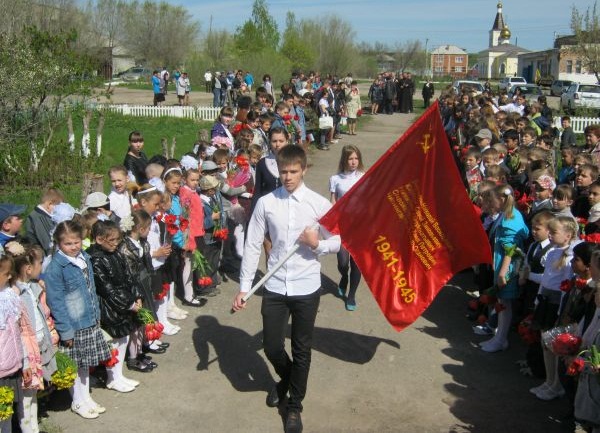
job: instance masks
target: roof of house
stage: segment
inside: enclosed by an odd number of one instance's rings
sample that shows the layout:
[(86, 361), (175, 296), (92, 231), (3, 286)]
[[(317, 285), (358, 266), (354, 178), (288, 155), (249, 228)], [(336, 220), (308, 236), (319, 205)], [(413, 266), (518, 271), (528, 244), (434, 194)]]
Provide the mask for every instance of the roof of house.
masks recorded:
[(508, 43), (504, 44), (500, 44), (482, 51), (479, 54), (490, 52), (511, 53), (517, 54), (526, 53), (530, 52), (530, 50)]
[(431, 51), (431, 54), (438, 54), (450, 55), (452, 54), (457, 55), (466, 55), (467, 53), (466, 51), (454, 45), (442, 45)]

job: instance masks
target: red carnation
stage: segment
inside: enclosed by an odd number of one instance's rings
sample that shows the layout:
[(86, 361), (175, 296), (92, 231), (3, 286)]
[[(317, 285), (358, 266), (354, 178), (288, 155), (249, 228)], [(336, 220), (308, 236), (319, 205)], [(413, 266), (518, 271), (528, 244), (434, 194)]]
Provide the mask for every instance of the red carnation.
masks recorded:
[(587, 285), (587, 279), (581, 278), (577, 278), (575, 281), (575, 287), (581, 290), (585, 288)]
[(585, 364), (585, 360), (580, 357), (576, 357), (571, 363), (568, 368), (566, 372), (566, 374), (570, 376), (574, 376), (580, 373), (583, 369)]
[(172, 214), (169, 214), (164, 217), (164, 222), (167, 224), (175, 224), (177, 220), (177, 218), (176, 216)]
[(166, 228), (167, 232), (171, 235), (173, 236), (174, 235), (178, 232), (179, 228), (174, 224), (168, 224)]
[(299, 116), (297, 115), (295, 115), (294, 118), (295, 121), (299, 121)]
[(587, 235), (583, 235), (582, 238), (585, 242), (594, 243), (600, 243), (600, 233), (594, 233)]
[(188, 226), (189, 226), (189, 222), (188, 220), (184, 218), (180, 218), (180, 224), (179, 226), (180, 230), (184, 231), (187, 230)]
[(560, 289), (562, 292), (569, 293), (572, 288), (572, 284), (571, 280), (563, 280), (560, 284)]

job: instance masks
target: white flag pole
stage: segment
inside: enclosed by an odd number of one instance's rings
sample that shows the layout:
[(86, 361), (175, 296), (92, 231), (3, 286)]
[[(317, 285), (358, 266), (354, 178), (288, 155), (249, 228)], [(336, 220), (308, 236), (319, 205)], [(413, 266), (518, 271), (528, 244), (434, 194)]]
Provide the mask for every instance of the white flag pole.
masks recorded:
[[(300, 245), (296, 243), (292, 247), (283, 258), (270, 269), (267, 274), (266, 274), (243, 296), (242, 301), (243, 303), (247, 302), (250, 297), (268, 280), (285, 264), (298, 249)], [(232, 308), (231, 312), (232, 314), (235, 312)]]

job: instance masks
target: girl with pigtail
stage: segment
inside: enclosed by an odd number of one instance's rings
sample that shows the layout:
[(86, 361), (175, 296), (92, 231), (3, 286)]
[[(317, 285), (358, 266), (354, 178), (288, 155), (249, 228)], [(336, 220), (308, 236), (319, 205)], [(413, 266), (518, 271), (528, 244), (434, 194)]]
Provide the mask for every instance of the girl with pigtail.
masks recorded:
[[(563, 295), (561, 288), (561, 283), (572, 278), (574, 274), (571, 264), (574, 256), (573, 249), (580, 242), (577, 236), (578, 232), (578, 225), (572, 217), (559, 216), (549, 222), (549, 236), (555, 248), (547, 254), (546, 264), (538, 292), (536, 306), (533, 319), (534, 323), (543, 331), (553, 328), (556, 324)], [(529, 389), (539, 399), (547, 401), (563, 396), (565, 392), (558, 374), (558, 356), (545, 347), (543, 347), (544, 364), (546, 372), (546, 381), (539, 386)]]
[(522, 215), (516, 207), (512, 188), (507, 185), (500, 185), (485, 192), (483, 196), (483, 207), (486, 212), (491, 215), (499, 213), (498, 217), (491, 226), (489, 234), (493, 248), (493, 259), (494, 283), (497, 290), (498, 304), (498, 325), (496, 334), (493, 338), (480, 344), (483, 351), (494, 352), (505, 350), (508, 346), (508, 334), (512, 319), (512, 302), (519, 296), (518, 279), (519, 256), (524, 247), (524, 243), (528, 236), (529, 232)]

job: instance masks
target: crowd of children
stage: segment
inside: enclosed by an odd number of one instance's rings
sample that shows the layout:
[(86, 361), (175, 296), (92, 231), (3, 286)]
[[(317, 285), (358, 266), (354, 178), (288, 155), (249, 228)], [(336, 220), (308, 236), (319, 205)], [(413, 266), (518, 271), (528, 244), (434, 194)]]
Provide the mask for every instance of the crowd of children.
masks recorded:
[[(222, 108), (208, 139), (199, 141), (179, 160), (156, 156), (148, 158), (144, 152), (144, 137), (140, 131), (130, 132), (123, 164), (108, 169), (111, 189), (108, 195), (101, 191), (89, 193), (79, 211), (66, 203), (61, 192), (52, 188), (43, 193), (39, 204), (27, 217), (22, 231), (24, 205), (0, 204), (0, 344), (3, 348), (0, 364), (0, 386), (14, 389), (20, 427), (23, 432), (37, 432), (36, 392), (48, 385), (53, 388), (52, 374), (57, 371), (56, 353), (67, 355), (75, 365), (71, 410), (85, 419), (97, 418), (107, 410), (90, 395), (90, 371), (106, 371), (106, 388), (121, 393), (133, 392), (141, 383), (126, 376), (126, 369), (148, 374), (159, 365), (150, 355), (164, 353), (170, 345), (160, 337), (177, 334), (181, 328), (174, 322), (187, 318), (188, 312), (175, 305), (175, 295), (188, 307), (203, 307), (210, 297), (219, 295), (221, 282), (238, 275), (248, 221), (258, 199), (281, 186), (276, 157), (280, 149), (288, 145), (308, 147), (317, 131), (316, 108), (310, 94), (302, 98), (294, 85), (282, 87), (283, 99), (275, 105), (262, 88), (257, 89), (257, 102), (249, 105), (244, 97), (239, 98), (236, 113), (230, 106)], [(334, 202), (360, 178), (363, 168), (360, 152), (354, 145), (343, 149), (338, 174), (332, 177), (331, 190)], [(355, 295), (361, 275), (346, 251), (340, 258), (340, 292), (349, 311), (356, 308)], [(145, 326), (153, 321), (160, 330), (158, 334), (148, 333)], [(2, 422), (2, 433), (10, 429), (10, 419)], [(267, 254), (271, 247), (268, 235), (264, 246)], [(348, 271), (350, 278), (347, 299)], [(357, 101), (357, 91), (351, 97)]]
[[(124, 369), (148, 373), (158, 366), (150, 355), (164, 353), (170, 345), (159, 337), (177, 334), (181, 328), (173, 322), (184, 319), (188, 313), (174, 304), (176, 294), (184, 306), (201, 307), (220, 292), (219, 286), (239, 270), (247, 224), (258, 199), (281, 186), (276, 156), (285, 145), (309, 146), (318, 119), (311, 96), (291, 92), (275, 105), (259, 88), (255, 104), (239, 98), (237, 113), (224, 106), (212, 129), (210, 139), (199, 141), (179, 160), (143, 154), (144, 136), (138, 131), (131, 132), (124, 164), (110, 167), (111, 193), (95, 192), (88, 195), (80, 213), (64, 202), (64, 197), (56, 188), (45, 191), (38, 206), (27, 217), (22, 231), (24, 206), (0, 204), (0, 348), (0, 385), (15, 389), (22, 432), (37, 432), (36, 396), (57, 369), (54, 354), (58, 351), (70, 356), (78, 368), (71, 390), (73, 411), (84, 418), (96, 418), (107, 410), (90, 396), (90, 368), (105, 365), (107, 388), (121, 393), (133, 392), (140, 383), (125, 376)], [(508, 349), (510, 329), (516, 325), (528, 346), (523, 370), (544, 379), (543, 383), (529, 391), (542, 401), (567, 395), (574, 414), (590, 431), (600, 431), (600, 400), (589, 397), (600, 394), (597, 365), (582, 370), (577, 377), (570, 374), (574, 357), (555, 354), (540, 336), (558, 326), (574, 325), (582, 339), (581, 351), (598, 343), (600, 295), (595, 286), (600, 279), (600, 214), (600, 186), (597, 157), (600, 153), (600, 125), (586, 128), (584, 145), (576, 146), (567, 116), (562, 118), (562, 133), (549, 126), (544, 102), (527, 105), (522, 98), (509, 101), (486, 94), (479, 98), (443, 94), (439, 102), (444, 125), (467, 189), (479, 213), (493, 252), (493, 266), (480, 265), (476, 272), (480, 295), (473, 332), (491, 337), (480, 345), (489, 354)], [(329, 181), (333, 204), (360, 179), (364, 171), (360, 149), (344, 145), (337, 172)], [(338, 252), (339, 292), (349, 312), (357, 309), (356, 292), (362, 275), (345, 249)], [(145, 329), (144, 310), (160, 325), (159, 335), (149, 335)], [(263, 246), (267, 255), (272, 247), (267, 235)]]
[[(600, 264), (600, 229), (600, 183), (596, 157), (600, 152), (600, 125), (590, 125), (585, 130), (585, 142), (578, 146), (568, 116), (562, 117), (562, 131), (552, 126), (552, 114), (543, 96), (537, 102), (529, 103), (520, 94), (509, 100), (506, 95), (496, 96), (488, 92), (479, 96), (444, 92), (439, 101), (445, 129), (466, 187), (479, 212), (493, 252), (493, 265), (479, 265), (476, 274), (480, 296), (478, 302), (470, 303), (470, 308), (476, 311), (470, 316), (480, 322), (473, 327), (475, 334), (492, 337), (479, 345), (483, 351), (494, 353), (508, 348), (510, 328), (516, 327), (527, 345), (526, 361), (521, 362), (522, 372), (544, 379), (542, 384), (529, 390), (540, 400), (550, 400), (567, 395), (568, 416), (581, 422), (587, 431), (600, 431), (600, 400), (595, 397), (600, 393), (599, 369), (584, 350), (590, 350), (599, 331), (600, 299), (596, 286)], [(583, 341), (579, 351), (568, 355), (556, 352), (548, 340), (557, 327), (571, 324)], [(574, 360), (587, 366), (581, 373), (574, 372)]]

